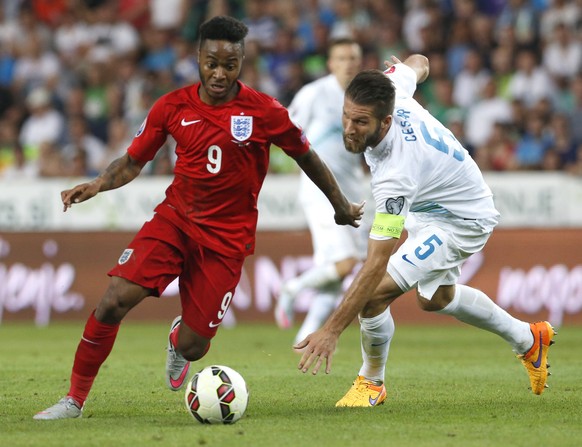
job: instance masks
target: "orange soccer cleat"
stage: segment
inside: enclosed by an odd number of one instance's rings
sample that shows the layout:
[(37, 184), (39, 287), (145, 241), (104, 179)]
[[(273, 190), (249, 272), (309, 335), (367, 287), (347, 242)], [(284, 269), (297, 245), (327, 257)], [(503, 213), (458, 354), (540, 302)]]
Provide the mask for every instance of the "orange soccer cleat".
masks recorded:
[(528, 373), (533, 393), (539, 395), (548, 387), (546, 384), (547, 378), (550, 374), (548, 371), (549, 366), (547, 356), (549, 348), (554, 342), (553, 338), (556, 334), (552, 326), (546, 321), (530, 323), (530, 329), (534, 337), (534, 342), (532, 347), (527, 353), (517, 356), (521, 361)]

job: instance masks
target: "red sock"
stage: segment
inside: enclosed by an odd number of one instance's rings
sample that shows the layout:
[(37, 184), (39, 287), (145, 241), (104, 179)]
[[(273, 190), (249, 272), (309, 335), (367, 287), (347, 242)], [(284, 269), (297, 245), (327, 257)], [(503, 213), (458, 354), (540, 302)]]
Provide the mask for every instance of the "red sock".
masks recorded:
[(119, 324), (112, 325), (100, 322), (94, 317), (94, 310), (86, 323), (83, 335), (76, 352), (71, 377), (70, 389), (68, 395), (72, 397), (82, 406), (86, 399), (101, 365), (106, 359), (112, 350), (119, 327)]

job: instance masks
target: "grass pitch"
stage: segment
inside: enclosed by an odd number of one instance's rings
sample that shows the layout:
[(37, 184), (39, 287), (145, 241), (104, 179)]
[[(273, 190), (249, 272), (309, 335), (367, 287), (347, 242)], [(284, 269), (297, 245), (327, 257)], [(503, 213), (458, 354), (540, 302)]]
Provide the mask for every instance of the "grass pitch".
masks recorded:
[(290, 349), (294, 331), (281, 331), (270, 325), (244, 325), (219, 331), (207, 356), (191, 368), (195, 371), (213, 363), (232, 366), (245, 377), (251, 393), (246, 415), (236, 424), (229, 426), (204, 426), (197, 424), (185, 410), (182, 392), (173, 393), (164, 387), (165, 348), (168, 324), (143, 324), (130, 321), (123, 323), (112, 354), (102, 367), (81, 419), (58, 421), (33, 421), (33, 414), (56, 402), (66, 392), (74, 352), (82, 331), (82, 323), (56, 324), (40, 329), (28, 324), (4, 323), (0, 328), (0, 446), (187, 446), (351, 446), (386, 445), (403, 447), (442, 446), (579, 446), (582, 438), (582, 357), (580, 353), (582, 327), (562, 327), (550, 352), (553, 375), (549, 379), (550, 388), (541, 396), (532, 395), (524, 369), (503, 340), (494, 335), (466, 326), (398, 326), (392, 344), (386, 378), (388, 391), (387, 404), (371, 409), (336, 409), (334, 405), (351, 384), (360, 367), (359, 334), (357, 326), (352, 326), (342, 335), (331, 374), (304, 375), (295, 368), (299, 359)]

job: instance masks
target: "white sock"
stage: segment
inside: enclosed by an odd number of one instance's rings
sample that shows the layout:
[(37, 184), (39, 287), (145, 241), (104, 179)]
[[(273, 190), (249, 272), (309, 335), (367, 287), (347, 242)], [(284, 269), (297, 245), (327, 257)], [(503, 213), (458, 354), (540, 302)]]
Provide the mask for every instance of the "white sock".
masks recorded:
[(302, 290), (306, 288), (317, 288), (325, 286), (331, 282), (335, 282), (340, 279), (335, 264), (323, 264), (325, 265), (315, 266), (295, 278), (293, 278), (285, 283), (285, 288), (288, 293), (294, 297)]
[(340, 295), (336, 293), (321, 293), (314, 297), (311, 303), (307, 314), (300, 329), (295, 338), (295, 343), (302, 341), (305, 337), (320, 328), (335, 308)]
[(385, 371), (390, 345), (395, 329), (395, 325), (388, 306), (386, 310), (381, 314), (371, 318), (360, 318), (361, 347), (363, 362), (359, 375), (371, 380), (375, 380), (384, 381)]
[(523, 354), (529, 350), (533, 343), (533, 337), (528, 323), (519, 320), (513, 317), (495, 303), (485, 294), (481, 291), (467, 286), (457, 284), (453, 300), (443, 309), (437, 312), (440, 313), (450, 315), (463, 322), (499, 335), (511, 344), (514, 351), (519, 354)]

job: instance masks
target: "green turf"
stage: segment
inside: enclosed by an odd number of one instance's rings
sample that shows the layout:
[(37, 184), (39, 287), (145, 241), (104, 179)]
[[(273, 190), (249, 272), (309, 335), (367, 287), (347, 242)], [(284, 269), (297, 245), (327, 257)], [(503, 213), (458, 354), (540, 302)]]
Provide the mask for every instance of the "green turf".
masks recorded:
[(214, 340), (211, 351), (194, 369), (214, 363), (232, 366), (246, 378), (251, 394), (247, 414), (233, 426), (203, 426), (196, 423), (184, 409), (182, 392), (173, 393), (165, 389), (163, 376), (167, 325), (140, 324), (128, 320), (122, 327), (115, 347), (96, 381), (82, 419), (59, 421), (33, 421), (31, 415), (60, 399), (67, 389), (72, 357), (82, 329), (81, 324), (54, 324), (42, 330), (26, 324), (4, 323), (0, 328), (0, 446), (276, 446), (464, 446), (579, 446), (582, 442), (582, 358), (580, 349), (582, 327), (563, 327), (550, 354), (553, 376), (549, 380), (551, 388), (541, 396), (530, 394), (526, 373), (505, 342), (491, 334), (467, 326), (433, 327), (398, 326), (392, 346), (387, 374), (388, 399), (385, 405), (371, 409), (335, 409), (334, 403), (347, 390), (359, 369), (360, 359), (357, 327), (352, 326), (342, 335), (331, 375), (304, 375), (296, 369), (298, 358), (289, 348), (294, 333), (281, 331), (269, 325), (242, 325), (234, 329), (222, 329)]

